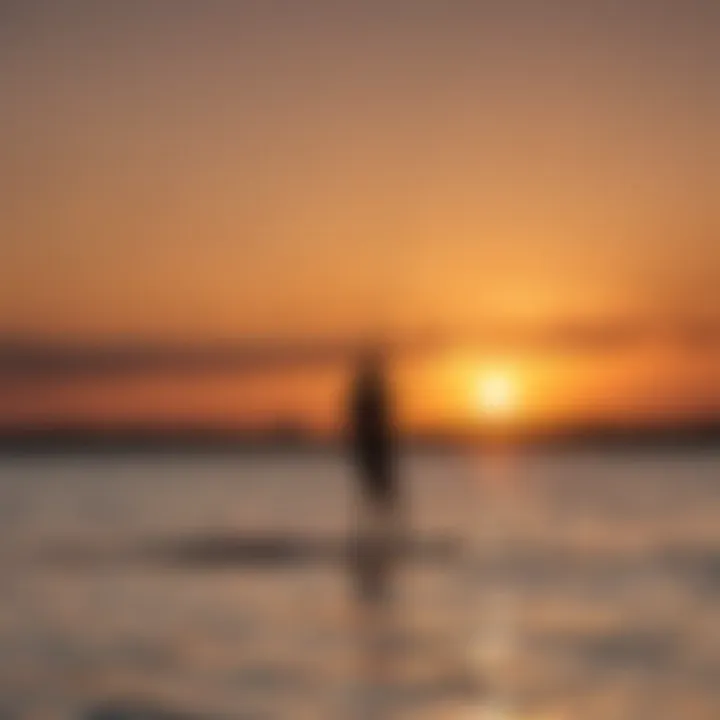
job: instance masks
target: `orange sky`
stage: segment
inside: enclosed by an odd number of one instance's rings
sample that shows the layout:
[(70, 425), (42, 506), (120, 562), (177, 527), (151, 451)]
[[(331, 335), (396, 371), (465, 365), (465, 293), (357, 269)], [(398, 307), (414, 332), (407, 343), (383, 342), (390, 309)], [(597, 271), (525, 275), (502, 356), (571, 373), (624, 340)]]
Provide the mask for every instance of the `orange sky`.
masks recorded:
[[(63, 341), (205, 341), (254, 337), (348, 336), (439, 327), (539, 327), (557, 322), (720, 321), (720, 211), (717, 206), (720, 110), (720, 10), (713, 0), (557, 1), (549, 0), (332, 2), (328, 1), (64, 2), (5, 2), (0, 10), (0, 82), (3, 92), (0, 246), (0, 334)], [(643, 348), (574, 358), (560, 353), (502, 353), (501, 363), (518, 376), (527, 417), (668, 416), (720, 409), (717, 353), (651, 343)], [(342, 369), (318, 376), (92, 383), (73, 388), (17, 387), (2, 416), (254, 417), (282, 415), (335, 418)], [(399, 377), (407, 416), (417, 423), (465, 418), (477, 375), (492, 358), (465, 350), (465, 359), (438, 358), (402, 370)]]

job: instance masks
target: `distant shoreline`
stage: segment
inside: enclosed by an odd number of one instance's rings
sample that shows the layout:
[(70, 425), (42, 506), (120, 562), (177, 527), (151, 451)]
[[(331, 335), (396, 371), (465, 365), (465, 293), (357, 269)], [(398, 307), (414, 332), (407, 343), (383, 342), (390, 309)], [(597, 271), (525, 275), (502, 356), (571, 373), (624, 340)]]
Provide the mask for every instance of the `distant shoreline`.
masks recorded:
[[(0, 430), (0, 455), (93, 454), (294, 454), (311, 455), (341, 453), (345, 449), (342, 439), (337, 437), (321, 437), (296, 430), (268, 431), (244, 431), (210, 428), (104, 428), (59, 427), (35, 427)], [(502, 435), (497, 431), (492, 433), (440, 431), (410, 434), (402, 437), (399, 444), (402, 450), (440, 454), (473, 451), (496, 447), (514, 448), (526, 451), (600, 450), (605, 451), (642, 450), (720, 449), (720, 420), (686, 425), (647, 427), (589, 426), (567, 429), (522, 429)]]

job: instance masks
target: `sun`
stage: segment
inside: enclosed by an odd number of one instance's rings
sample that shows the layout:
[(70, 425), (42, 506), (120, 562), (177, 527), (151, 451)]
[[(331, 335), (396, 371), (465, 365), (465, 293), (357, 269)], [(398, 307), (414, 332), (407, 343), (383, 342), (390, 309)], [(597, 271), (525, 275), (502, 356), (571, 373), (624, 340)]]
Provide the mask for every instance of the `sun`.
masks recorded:
[(481, 374), (477, 379), (474, 396), (475, 406), (480, 414), (497, 418), (512, 416), (517, 411), (518, 397), (517, 384), (509, 373), (501, 371), (492, 371)]

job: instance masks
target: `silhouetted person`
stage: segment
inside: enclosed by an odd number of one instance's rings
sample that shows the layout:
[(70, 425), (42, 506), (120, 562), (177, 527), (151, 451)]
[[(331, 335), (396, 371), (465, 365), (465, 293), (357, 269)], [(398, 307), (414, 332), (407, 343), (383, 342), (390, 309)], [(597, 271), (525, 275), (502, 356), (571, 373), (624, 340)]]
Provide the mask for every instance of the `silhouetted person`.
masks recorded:
[(354, 455), (359, 473), (362, 493), (366, 501), (379, 510), (388, 512), (398, 503), (398, 491), (394, 468), (394, 444), (390, 400), (381, 357), (378, 352), (369, 352), (361, 359), (352, 391), (350, 414), (350, 429)]
[(361, 516), (362, 520), (359, 554), (359, 577), (362, 595), (374, 599), (384, 594), (391, 556), (397, 539), (400, 497), (395, 464), (395, 445), (391, 403), (381, 355), (377, 352), (369, 352), (361, 358), (351, 392), (349, 414), (350, 438), (362, 496)]

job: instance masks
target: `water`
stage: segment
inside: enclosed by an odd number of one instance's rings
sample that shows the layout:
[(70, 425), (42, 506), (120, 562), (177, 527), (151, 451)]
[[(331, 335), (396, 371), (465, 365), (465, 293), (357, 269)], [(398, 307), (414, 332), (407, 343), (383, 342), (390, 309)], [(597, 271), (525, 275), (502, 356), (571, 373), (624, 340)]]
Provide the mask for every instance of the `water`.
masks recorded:
[[(0, 459), (0, 719), (221, 718), (439, 719), (718, 720), (720, 706), (720, 455), (705, 453), (623, 455), (565, 454), (481, 461), (471, 457), (409, 457), (405, 464), (415, 538), (460, 537), (464, 550), (453, 559), (417, 557), (404, 563), (395, 580), (393, 600), (378, 617), (368, 617), (355, 598), (350, 568), (324, 557), (316, 547), (339, 546), (355, 525), (349, 470), (337, 456), (71, 457)], [(275, 550), (258, 555), (242, 551), (261, 542)], [(282, 554), (294, 544), (303, 551)]]

